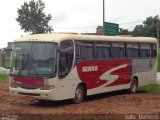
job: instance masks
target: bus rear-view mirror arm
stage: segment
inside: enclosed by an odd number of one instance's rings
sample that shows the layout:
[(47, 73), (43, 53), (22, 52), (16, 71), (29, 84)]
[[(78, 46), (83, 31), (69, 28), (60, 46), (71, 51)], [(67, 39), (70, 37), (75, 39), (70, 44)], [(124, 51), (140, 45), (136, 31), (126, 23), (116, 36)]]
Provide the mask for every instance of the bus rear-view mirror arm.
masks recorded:
[(4, 49), (2, 52), (2, 67), (7, 68), (5, 69), (10, 69), (10, 58), (12, 50), (13, 49)]

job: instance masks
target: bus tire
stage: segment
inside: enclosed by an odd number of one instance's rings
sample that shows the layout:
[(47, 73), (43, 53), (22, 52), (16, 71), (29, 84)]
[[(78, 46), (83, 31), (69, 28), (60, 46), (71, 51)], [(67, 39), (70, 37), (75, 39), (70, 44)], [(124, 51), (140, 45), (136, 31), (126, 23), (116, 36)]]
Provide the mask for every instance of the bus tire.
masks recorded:
[(136, 93), (137, 92), (138, 84), (138, 80), (134, 77), (133, 77), (130, 84), (129, 92), (132, 94)]
[(83, 86), (82, 85), (78, 85), (75, 91), (75, 97), (73, 99), (73, 103), (78, 104), (83, 102), (85, 93), (84, 90)]

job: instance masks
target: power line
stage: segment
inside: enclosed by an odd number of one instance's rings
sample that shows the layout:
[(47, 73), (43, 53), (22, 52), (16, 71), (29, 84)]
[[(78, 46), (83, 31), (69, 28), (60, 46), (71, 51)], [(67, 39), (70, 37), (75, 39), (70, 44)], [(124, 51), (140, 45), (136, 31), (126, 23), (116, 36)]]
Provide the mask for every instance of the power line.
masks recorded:
[(75, 27), (63, 28), (53, 28), (56, 29), (79, 29), (90, 28), (94, 28), (98, 26), (86, 26), (84, 27)]
[[(98, 26), (84, 26), (82, 27), (67, 27), (63, 28), (59, 27), (60, 28), (53, 28), (56, 29), (85, 29), (92, 28), (96, 28)], [(143, 20), (139, 20), (141, 21), (134, 21), (130, 22), (120, 23), (119, 25), (132, 24), (143, 22)], [(0, 32), (0, 34), (8, 33), (21, 32), (18, 30), (14, 31), (8, 31)]]
[[(79, 29), (90, 28), (94, 28), (98, 26), (85, 26), (83, 27), (75, 27), (61, 28), (53, 28), (56, 29)], [(120, 23), (120, 25), (129, 24), (133, 24), (143, 22), (143, 20), (139, 20), (141, 21), (134, 21), (130, 22)]]
[(139, 20), (141, 21), (135, 21), (123, 23), (120, 23), (120, 25), (127, 24), (131, 24), (143, 22), (143, 20)]

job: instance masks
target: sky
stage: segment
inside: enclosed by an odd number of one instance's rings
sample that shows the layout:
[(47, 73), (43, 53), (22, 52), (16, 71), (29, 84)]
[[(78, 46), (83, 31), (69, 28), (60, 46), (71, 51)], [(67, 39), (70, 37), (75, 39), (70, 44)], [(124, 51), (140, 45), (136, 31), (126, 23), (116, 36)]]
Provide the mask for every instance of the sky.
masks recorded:
[[(103, 0), (43, 0), (46, 6), (45, 8), (45, 12), (46, 14), (50, 14), (52, 15), (52, 19), (49, 24), (53, 27), (55, 33), (56, 32), (70, 32), (87, 33), (94, 32), (96, 31), (96, 27), (103, 24)], [(147, 17), (152, 16), (160, 15), (160, 0), (105, 0), (105, 21), (110, 22), (117, 23), (121, 26), (119, 27), (126, 29), (133, 30), (136, 25), (142, 24), (142, 23)], [(0, 0), (0, 13), (1, 17), (0, 22), (0, 48), (6, 47), (7, 46), (7, 42), (11, 42), (15, 40), (17, 38), (23, 35), (26, 35), (21, 28), (16, 20), (15, 20), (18, 14), (17, 13), (18, 8), (21, 8), (21, 6), (25, 2), (31, 1), (29, 0)]]

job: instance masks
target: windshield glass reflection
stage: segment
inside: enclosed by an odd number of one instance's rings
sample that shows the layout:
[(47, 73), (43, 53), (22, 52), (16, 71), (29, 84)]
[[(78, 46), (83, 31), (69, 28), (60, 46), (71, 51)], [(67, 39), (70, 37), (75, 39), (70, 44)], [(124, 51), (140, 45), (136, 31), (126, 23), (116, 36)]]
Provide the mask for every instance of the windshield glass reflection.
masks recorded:
[(14, 43), (13, 46), (11, 70), (11, 75), (28, 76), (36, 76), (45, 75), (47, 76), (54, 75), (56, 71), (56, 49), (57, 47), (55, 43), (41, 42), (16, 42), (18, 43)]

